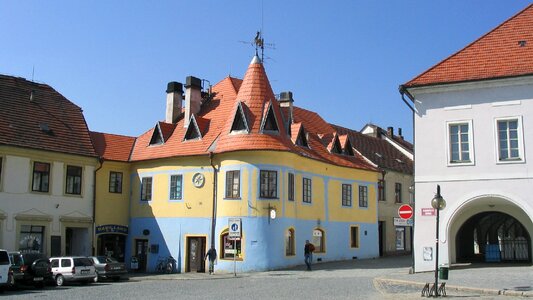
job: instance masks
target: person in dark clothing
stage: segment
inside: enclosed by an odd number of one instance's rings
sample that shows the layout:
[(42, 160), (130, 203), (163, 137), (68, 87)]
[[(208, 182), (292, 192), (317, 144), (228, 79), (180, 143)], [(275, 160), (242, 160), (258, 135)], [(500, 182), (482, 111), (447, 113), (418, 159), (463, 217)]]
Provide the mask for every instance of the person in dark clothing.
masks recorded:
[(211, 247), (206, 254), (204, 260), (210, 259), (209, 260), (209, 274), (214, 274), (214, 267), (215, 261), (217, 257), (217, 253), (215, 248), (213, 247)]
[(309, 242), (309, 240), (306, 240), (306, 243), (304, 247), (304, 251), (305, 263), (307, 266), (307, 270), (310, 271), (311, 271), (312, 256), (312, 254), (315, 249), (314, 245)]

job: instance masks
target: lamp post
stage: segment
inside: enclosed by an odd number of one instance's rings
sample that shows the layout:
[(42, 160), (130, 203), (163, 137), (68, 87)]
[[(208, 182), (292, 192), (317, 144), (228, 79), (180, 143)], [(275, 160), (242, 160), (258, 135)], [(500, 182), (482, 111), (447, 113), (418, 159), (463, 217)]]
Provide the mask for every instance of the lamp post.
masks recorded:
[(432, 207), (436, 210), (436, 236), (435, 269), (435, 297), (439, 297), (438, 290), (438, 271), (439, 249), (439, 214), (440, 210), (444, 209), (446, 205), (446, 201), (443, 198), (440, 193), (440, 185), (437, 185), (437, 192), (435, 196), (432, 200), (431, 203)]

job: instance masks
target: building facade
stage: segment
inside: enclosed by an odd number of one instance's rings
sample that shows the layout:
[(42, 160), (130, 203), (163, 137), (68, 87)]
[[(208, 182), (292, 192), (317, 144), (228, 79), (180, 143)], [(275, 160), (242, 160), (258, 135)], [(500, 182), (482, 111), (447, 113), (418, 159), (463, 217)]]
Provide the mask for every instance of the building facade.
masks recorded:
[(400, 87), (402, 95), (410, 98), (414, 110), (415, 128), (415, 186), (417, 207), (415, 213), (415, 272), (426, 271), (435, 269), (435, 258), (436, 216), (431, 204), (439, 185), (447, 206), (440, 211), (439, 234), (439, 261), (443, 263), (491, 261), (531, 263), (531, 234), (533, 230), (533, 207), (531, 199), (531, 169), (529, 159), (533, 154), (533, 136), (527, 132), (533, 128), (533, 50), (533, 5), (522, 11), (463, 49)]
[[(154, 271), (159, 261), (171, 256), (177, 260), (177, 272), (203, 272), (205, 268), (204, 255), (210, 247), (214, 247), (218, 254), (216, 270), (226, 272), (240, 272), (266, 270), (302, 264), (304, 242), (309, 239), (316, 247), (314, 258), (318, 261), (371, 258), (378, 256), (377, 187), (379, 170), (354, 151), (349, 138), (339, 133), (315, 113), (293, 106), (292, 92), (283, 93), (279, 99), (275, 97), (260, 59), (255, 56), (242, 80), (228, 77), (207, 90), (203, 90), (199, 79), (188, 76), (184, 99), (182, 85), (176, 82), (169, 83), (167, 91), (167, 113), (165, 122), (157, 122), (153, 128), (136, 139), (130, 159), (131, 171), (130, 225), (126, 251), (127, 257), (138, 257), (140, 270)], [(237, 227), (241, 237), (231, 239)]]
[(31, 82), (24, 79), (0, 75), (0, 82), (0, 149), (0, 247), (11, 250), (42, 252), (50, 256), (61, 255), (90, 255), (92, 251), (93, 213), (94, 195), (94, 173), (97, 161), (81, 109), (47, 85)]

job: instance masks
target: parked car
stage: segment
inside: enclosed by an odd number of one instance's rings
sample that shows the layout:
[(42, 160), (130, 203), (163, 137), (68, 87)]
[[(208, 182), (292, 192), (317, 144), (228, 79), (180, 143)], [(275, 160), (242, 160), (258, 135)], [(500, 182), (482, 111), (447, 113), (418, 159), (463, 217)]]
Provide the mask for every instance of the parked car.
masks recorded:
[(90, 256), (89, 258), (92, 260), (96, 269), (96, 273), (97, 277), (95, 279), (95, 283), (99, 280), (106, 279), (112, 279), (115, 281), (119, 281), (121, 277), (125, 276), (127, 273), (127, 271), (124, 263), (119, 262), (115, 259), (111, 257), (101, 256)]
[(8, 253), (6, 250), (0, 249), (0, 292), (2, 292), (7, 288), (13, 285), (13, 273), (12, 275), (11, 265)]
[(52, 272), (57, 286), (61, 286), (68, 282), (80, 282), (83, 284), (94, 282), (96, 275), (95, 267), (93, 264), (92, 260), (86, 257), (54, 257), (50, 259)]
[(53, 282), (52, 274), (48, 257), (41, 253), (35, 252), (24, 253), (20, 252), (8, 252), (11, 260), (11, 268), (13, 272), (13, 276), (15, 285), (23, 284), (32, 285), (38, 288), (44, 287), (45, 283)]

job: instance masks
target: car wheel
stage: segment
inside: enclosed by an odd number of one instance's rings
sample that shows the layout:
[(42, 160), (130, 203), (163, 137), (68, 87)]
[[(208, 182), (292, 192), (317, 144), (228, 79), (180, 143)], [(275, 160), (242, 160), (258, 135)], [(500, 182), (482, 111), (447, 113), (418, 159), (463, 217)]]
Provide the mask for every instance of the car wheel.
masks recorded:
[(59, 286), (63, 286), (64, 284), (64, 277), (62, 275), (58, 275), (56, 278), (56, 285)]
[(11, 288), (15, 286), (15, 283), (13, 275), (9, 274), (11, 275), (8, 275), (8, 280), (9, 288)]

